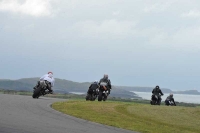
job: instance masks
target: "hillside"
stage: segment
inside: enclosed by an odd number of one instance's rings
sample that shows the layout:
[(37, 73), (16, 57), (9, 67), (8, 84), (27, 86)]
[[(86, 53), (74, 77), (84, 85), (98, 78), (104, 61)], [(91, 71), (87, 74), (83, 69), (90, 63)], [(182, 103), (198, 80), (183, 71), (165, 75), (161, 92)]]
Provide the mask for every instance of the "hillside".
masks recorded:
[[(17, 80), (13, 80), (1, 79), (0, 82), (0, 88), (8, 90), (15, 90), (19, 91), (21, 90), (28, 91), (32, 91), (34, 86), (36, 85), (37, 81), (40, 78), (25, 78)], [(63, 79), (59, 79), (57, 78), (54, 80), (56, 80), (54, 88), (53, 88), (55, 92), (60, 93), (78, 92), (81, 92), (86, 93), (90, 84), (89, 82), (80, 83), (67, 80)], [(116, 97), (127, 98), (139, 98), (135, 93), (124, 90), (121, 88), (113, 86), (113, 88), (110, 96)]]
[(189, 94), (196, 95), (200, 95), (200, 91), (199, 93), (197, 90), (188, 90), (184, 91), (176, 91), (173, 93), (178, 94)]
[[(153, 88), (154, 87), (130, 87), (124, 86), (120, 86), (120, 88), (122, 88), (128, 91), (132, 91), (141, 92), (152, 92)], [(163, 88), (162, 87), (162, 92), (165, 93), (172, 93), (173, 91), (169, 89)]]
[[(82, 82), (84, 83), (75, 82), (68, 80), (56, 78), (55, 80), (56, 80), (54, 88), (53, 88), (55, 92), (61, 93), (78, 92), (86, 93), (88, 88), (90, 84), (89, 82)], [(32, 91), (34, 86), (35, 86), (39, 78), (37, 77), (33, 78), (25, 78), (17, 80), (1, 79), (0, 80), (0, 88), (2, 89), (18, 90)], [(135, 93), (129, 91), (144, 92), (152, 92), (153, 87), (137, 87), (119, 86), (113, 86), (112, 93), (111, 91), (111, 96), (115, 97), (128, 98), (138, 98)], [(196, 91), (198, 90), (179, 91), (173, 91), (169, 89), (163, 88), (161, 88), (163, 93), (185, 94), (198, 95), (200, 95), (200, 92)]]

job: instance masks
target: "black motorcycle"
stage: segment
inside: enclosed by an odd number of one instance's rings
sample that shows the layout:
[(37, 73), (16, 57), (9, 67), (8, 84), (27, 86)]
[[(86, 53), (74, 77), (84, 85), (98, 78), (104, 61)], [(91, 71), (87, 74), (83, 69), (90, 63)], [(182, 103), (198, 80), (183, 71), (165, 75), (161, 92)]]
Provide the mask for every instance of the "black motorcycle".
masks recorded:
[(105, 82), (101, 82), (100, 85), (98, 99), (98, 101), (103, 101), (101, 100), (106, 101), (107, 99), (108, 94), (108, 90), (107, 83)]
[(86, 101), (90, 100), (91, 101), (96, 101), (94, 100), (98, 97), (99, 89), (98, 88), (96, 89), (89, 89), (87, 94), (86, 97)]
[[(33, 94), (32, 96), (33, 98), (39, 98), (40, 96), (42, 96), (42, 95), (44, 96), (44, 95), (46, 95), (46, 94), (50, 94), (50, 92), (48, 91), (48, 89), (47, 89), (47, 83), (45, 81), (39, 81), (40, 83), (39, 83), (39, 87), (37, 87), (36, 89), (34, 89)], [(52, 94), (52, 93), (51, 94)]]
[(152, 95), (151, 98), (150, 104), (153, 105), (160, 105), (161, 103), (161, 101), (162, 99), (160, 94), (160, 100), (157, 95)]

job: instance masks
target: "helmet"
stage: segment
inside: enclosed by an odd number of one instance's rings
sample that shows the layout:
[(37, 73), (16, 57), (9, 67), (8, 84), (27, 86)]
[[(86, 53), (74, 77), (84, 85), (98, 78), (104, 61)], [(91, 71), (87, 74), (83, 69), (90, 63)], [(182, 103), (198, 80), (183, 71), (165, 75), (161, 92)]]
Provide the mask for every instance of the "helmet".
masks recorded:
[(173, 97), (173, 93), (170, 93), (170, 96)]
[(53, 76), (53, 72), (48, 72), (49, 75), (51, 73)]
[(159, 89), (159, 86), (157, 84), (156, 89)]
[(53, 72), (48, 72), (48, 75), (51, 79), (53, 76)]
[(104, 78), (108, 79), (106, 78), (108, 78), (108, 74), (104, 74)]

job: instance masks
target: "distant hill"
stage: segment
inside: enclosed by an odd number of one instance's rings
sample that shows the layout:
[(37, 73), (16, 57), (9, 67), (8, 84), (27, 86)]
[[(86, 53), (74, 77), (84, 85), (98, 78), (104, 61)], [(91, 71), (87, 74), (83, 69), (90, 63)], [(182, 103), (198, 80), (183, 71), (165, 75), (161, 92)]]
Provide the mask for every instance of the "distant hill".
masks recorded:
[[(25, 78), (17, 80), (13, 80), (3, 79), (0, 80), (0, 88), (2, 88), (8, 90), (14, 90), (21, 91), (19, 90), (28, 91), (32, 91), (34, 86), (35, 86), (39, 78), (37, 77), (35, 78)], [(75, 82), (63, 79), (60, 79), (56, 78), (55, 86), (53, 88), (54, 91), (60, 93), (78, 92), (84, 92), (86, 93), (91, 83), (87, 82), (79, 83), (80, 82)], [(116, 87), (114, 85), (110, 96), (116, 97), (127, 98), (140, 98), (135, 93), (124, 90), (119, 87)]]
[(189, 94), (196, 95), (200, 95), (200, 92), (196, 91), (198, 90), (187, 90), (185, 91), (175, 91), (174, 94)]
[[(2, 79), (0, 79), (0, 88), (6, 89), (9, 90), (19, 90), (17, 91), (23, 90), (28, 91), (32, 91), (34, 86), (35, 86), (39, 78), (37, 77), (33, 78), (24, 78), (16, 80)], [(79, 83), (80, 82), (75, 82), (68, 80), (56, 78), (55, 80), (56, 80), (54, 88), (53, 88), (55, 92), (61, 93), (78, 92), (87, 92), (88, 88), (91, 83), (87, 82)], [(115, 97), (128, 98), (140, 98), (134, 93), (129, 91), (144, 92), (152, 92), (153, 88), (154, 87), (137, 87), (119, 86), (113, 86), (112, 93), (111, 91), (111, 96)], [(196, 91), (198, 90), (179, 91), (173, 91), (169, 89), (165, 88), (161, 88), (163, 93), (185, 94), (187, 94), (200, 95), (200, 92)]]
[[(122, 88), (128, 91), (132, 91), (141, 92), (152, 92), (153, 88), (154, 87), (130, 87), (124, 86), (120, 86), (120, 88)], [(169, 89), (163, 88), (161, 88), (163, 93), (172, 93), (173, 91)]]

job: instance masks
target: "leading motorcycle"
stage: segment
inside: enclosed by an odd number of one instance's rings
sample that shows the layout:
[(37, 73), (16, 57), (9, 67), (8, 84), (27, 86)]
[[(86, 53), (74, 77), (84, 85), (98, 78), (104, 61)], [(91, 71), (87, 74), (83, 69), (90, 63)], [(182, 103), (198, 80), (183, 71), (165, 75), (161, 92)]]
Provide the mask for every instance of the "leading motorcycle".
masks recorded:
[(38, 87), (34, 89), (32, 97), (34, 98), (38, 98), (43, 95), (43, 96), (47, 94), (53, 94), (49, 92), (47, 88), (47, 83), (44, 81), (39, 81), (39, 86)]

